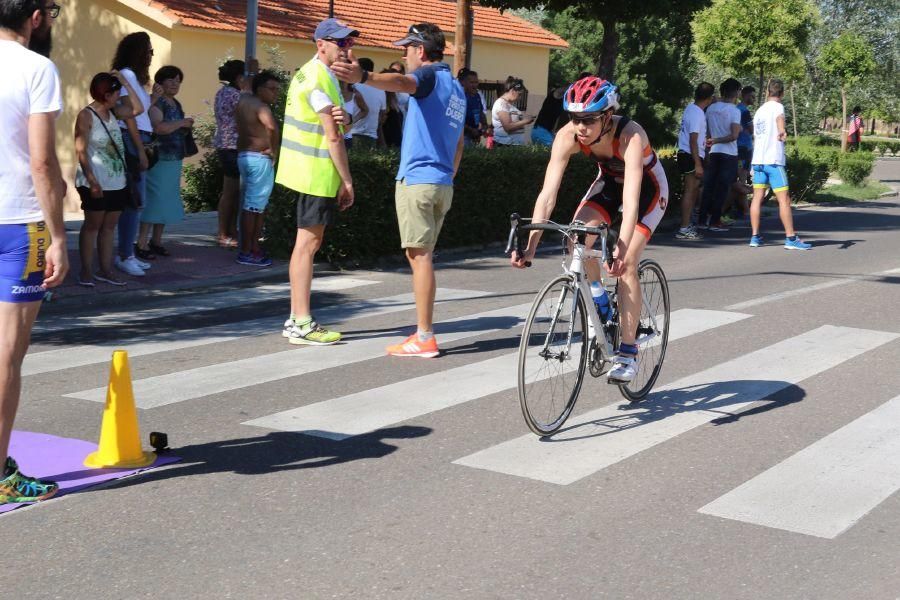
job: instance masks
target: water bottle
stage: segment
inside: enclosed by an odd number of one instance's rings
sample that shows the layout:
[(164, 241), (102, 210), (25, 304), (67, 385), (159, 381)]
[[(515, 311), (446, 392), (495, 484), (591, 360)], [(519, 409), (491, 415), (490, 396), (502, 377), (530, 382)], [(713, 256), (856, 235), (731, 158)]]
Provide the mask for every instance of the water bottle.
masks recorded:
[(605, 288), (598, 282), (591, 282), (591, 291), (593, 300), (596, 306), (602, 322), (608, 322), (610, 315), (610, 302), (608, 294)]

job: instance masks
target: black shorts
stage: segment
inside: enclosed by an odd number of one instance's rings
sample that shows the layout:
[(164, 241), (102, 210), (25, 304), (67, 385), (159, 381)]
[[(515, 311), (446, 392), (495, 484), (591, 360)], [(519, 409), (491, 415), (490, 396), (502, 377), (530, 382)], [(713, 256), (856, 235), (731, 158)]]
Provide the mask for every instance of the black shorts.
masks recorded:
[(306, 228), (321, 225), (327, 226), (333, 224), (337, 207), (337, 201), (335, 197), (321, 197), (300, 193), (298, 196), (296, 212), (297, 214), (297, 228)]
[(692, 154), (681, 151), (677, 151), (676, 164), (679, 171), (682, 175), (692, 174), (695, 170), (695, 163)]
[(223, 169), (224, 175), (228, 177), (237, 179), (240, 178), (240, 174), (237, 161), (238, 157), (238, 151), (235, 149), (217, 149), (217, 154)]
[(121, 211), (126, 207), (131, 205), (131, 198), (127, 187), (120, 190), (104, 190), (102, 198), (92, 198), (89, 188), (81, 187), (76, 187), (77, 191), (81, 200), (81, 207), (83, 211), (88, 212), (95, 211), (112, 212)]
[[(668, 204), (669, 192), (667, 180), (661, 164), (657, 162), (654, 168), (645, 172), (642, 178), (639, 198), (638, 221), (635, 229), (649, 239), (662, 219)], [(623, 184), (611, 176), (605, 177), (601, 175), (594, 182), (580, 203), (576, 214), (582, 207), (587, 206), (599, 212), (606, 223), (612, 225), (613, 218), (617, 215), (623, 203)]]
[(738, 154), (739, 168), (748, 171), (750, 170), (751, 163), (752, 159), (753, 151), (752, 147), (738, 147)]

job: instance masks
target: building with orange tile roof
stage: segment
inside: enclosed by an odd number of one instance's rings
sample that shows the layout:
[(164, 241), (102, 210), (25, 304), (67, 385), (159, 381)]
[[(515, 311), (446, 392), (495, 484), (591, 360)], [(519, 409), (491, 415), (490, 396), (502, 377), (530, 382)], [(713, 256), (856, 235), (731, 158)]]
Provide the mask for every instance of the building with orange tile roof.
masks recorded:
[[(89, 102), (88, 85), (93, 74), (108, 69), (118, 41), (129, 33), (142, 30), (149, 32), (155, 51), (151, 74), (163, 64), (177, 64), (186, 74), (179, 98), (188, 114), (206, 114), (218, 87), (217, 68), (227, 58), (243, 56), (246, 25), (246, 0), (67, 0), (54, 32), (53, 59), (60, 71), (66, 108), (59, 124), (59, 153), (68, 177), (74, 175), (74, 154), (72, 132), (77, 111)], [(546, 94), (550, 51), (567, 47), (565, 40), (517, 16), (474, 4), (471, 62), (483, 81), (501, 81), (511, 74), (524, 79), (529, 92), (527, 111), (536, 113)], [(445, 59), (454, 71), (452, 43), (456, 16), (456, 0), (334, 0), (335, 15), (361, 32), (354, 54), (372, 58), (378, 71), (401, 57), (401, 52), (390, 43), (404, 36), (410, 23), (433, 22), (447, 33), (448, 47)], [(274, 51), (289, 70), (304, 64), (316, 50), (311, 38), (317, 23), (328, 16), (328, 0), (259, 0), (257, 54), (264, 69)], [(77, 196), (68, 205), (78, 207)]]

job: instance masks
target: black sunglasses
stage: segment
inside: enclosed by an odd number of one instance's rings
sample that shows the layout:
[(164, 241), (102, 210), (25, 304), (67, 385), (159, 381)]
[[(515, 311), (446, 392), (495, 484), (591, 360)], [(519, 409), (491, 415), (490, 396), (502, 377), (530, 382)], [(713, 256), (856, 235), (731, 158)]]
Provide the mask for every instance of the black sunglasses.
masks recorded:
[(352, 37), (347, 37), (342, 39), (326, 38), (322, 38), (326, 41), (336, 44), (341, 49), (354, 47), (355, 43), (355, 39)]
[(55, 3), (50, 5), (43, 8), (43, 12), (47, 15), (52, 19), (56, 19), (59, 15), (61, 10), (61, 6)]
[(590, 125), (604, 118), (605, 113), (600, 113), (602, 114), (597, 115), (578, 117), (574, 116), (570, 117), (572, 122), (577, 125)]

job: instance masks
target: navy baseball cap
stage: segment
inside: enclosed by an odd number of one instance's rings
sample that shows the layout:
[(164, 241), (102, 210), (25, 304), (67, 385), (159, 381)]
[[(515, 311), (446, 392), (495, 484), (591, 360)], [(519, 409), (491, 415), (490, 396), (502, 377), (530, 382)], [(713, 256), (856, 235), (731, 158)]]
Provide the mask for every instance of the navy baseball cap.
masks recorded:
[(328, 18), (319, 23), (314, 34), (314, 39), (317, 40), (328, 38), (338, 40), (350, 37), (355, 37), (359, 36), (359, 32), (351, 28), (341, 21), (335, 18)]

